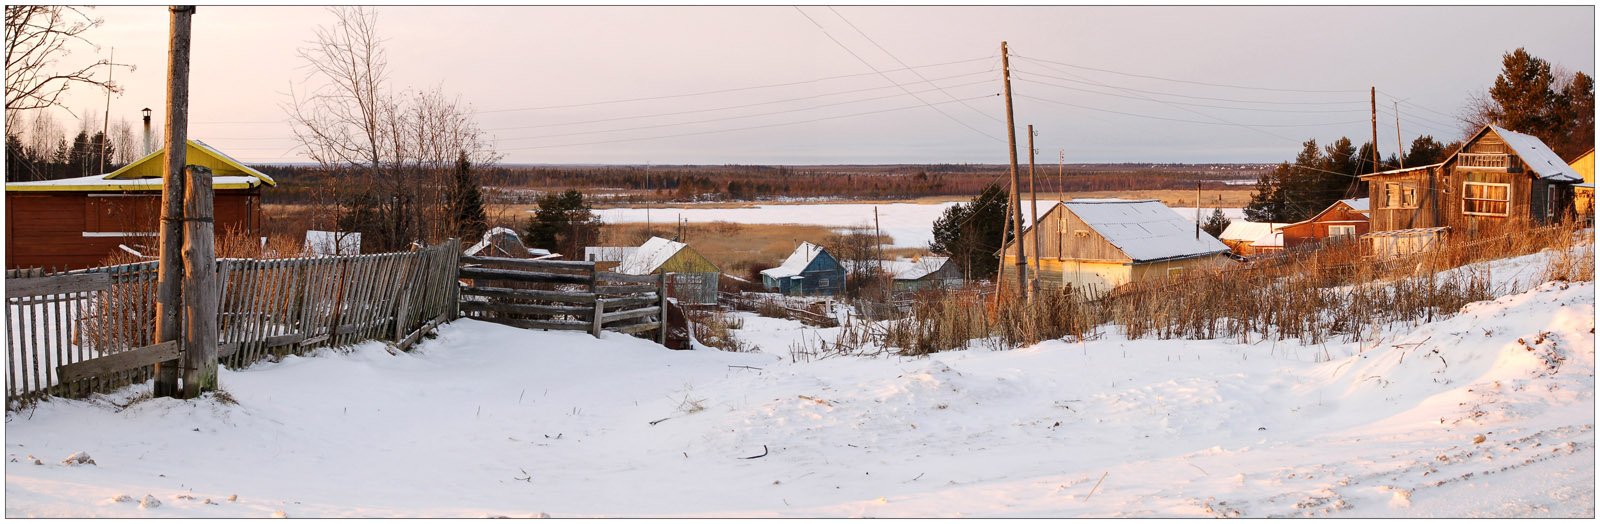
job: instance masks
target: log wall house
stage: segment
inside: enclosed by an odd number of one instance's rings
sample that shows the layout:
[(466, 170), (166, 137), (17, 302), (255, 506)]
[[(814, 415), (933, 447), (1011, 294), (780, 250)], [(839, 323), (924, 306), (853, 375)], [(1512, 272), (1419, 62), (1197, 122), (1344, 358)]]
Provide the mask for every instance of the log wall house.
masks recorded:
[(1318, 214), (1306, 220), (1291, 224), (1282, 225), (1276, 228), (1282, 235), (1283, 248), (1291, 249), (1306, 244), (1334, 239), (1343, 239), (1354, 240), (1370, 231), (1368, 212), (1369, 199), (1344, 199), (1336, 202)]
[(1459, 149), (1439, 164), (1363, 175), (1361, 179), (1369, 183), (1371, 238), (1375, 252), (1406, 254), (1377, 244), (1406, 238), (1406, 231), (1414, 231), (1420, 235), (1438, 235), (1441, 230), (1454, 237), (1506, 234), (1525, 226), (1551, 223), (1572, 210), (1574, 185), (1583, 179), (1536, 137), (1489, 125), (1478, 131)]
[[(1156, 200), (1081, 199), (1057, 203), (1040, 219), (1037, 227), (1030, 226), (1017, 237), (1030, 251), (1034, 245), (1034, 235), (1040, 235), (1039, 267), (1029, 270), (1038, 272), (1042, 289), (1070, 288), (1091, 295), (1099, 295), (1125, 283), (1176, 277), (1187, 271), (1232, 263), (1230, 247), (1205, 232), (1195, 233), (1195, 225)], [(1015, 271), (1015, 254), (1013, 244), (1008, 242), (1002, 253), (1002, 271)], [(1002, 285), (1013, 285), (1011, 276), (1001, 278)], [(1034, 256), (1028, 254), (1030, 266)]]
[[(6, 268), (13, 269), (33, 267), (84, 268), (100, 265), (125, 245), (148, 254), (155, 254), (159, 228), (159, 214), (165, 158), (164, 151), (157, 151), (111, 173), (77, 178), (6, 184)], [(241, 233), (253, 239), (262, 235), (261, 195), (263, 186), (276, 185), (272, 178), (243, 164), (198, 140), (189, 140), (186, 157), (188, 164), (206, 166), (214, 172), (214, 221), (217, 234)]]

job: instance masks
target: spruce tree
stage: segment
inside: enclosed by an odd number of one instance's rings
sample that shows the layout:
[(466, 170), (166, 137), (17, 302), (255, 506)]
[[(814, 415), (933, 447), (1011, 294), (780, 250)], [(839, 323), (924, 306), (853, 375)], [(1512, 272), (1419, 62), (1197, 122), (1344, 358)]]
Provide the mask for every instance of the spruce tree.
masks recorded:
[(1224, 215), (1221, 209), (1214, 209), (1213, 213), (1208, 217), (1202, 225), (1202, 229), (1207, 233), (1214, 237), (1220, 238), (1221, 234), (1231, 224), (1231, 220)]
[(454, 233), (457, 237), (466, 240), (481, 237), (488, 228), (486, 212), (484, 208), (481, 186), (464, 151), (459, 156), (454, 173), (454, 185), (449, 202)]
[[(934, 240), (930, 247), (935, 251), (947, 254), (962, 268), (967, 278), (972, 279), (989, 278), (996, 274), (1000, 261), (999, 251), (1003, 246), (1000, 236), (1006, 222), (1009, 196), (998, 184), (990, 184), (967, 204), (957, 204), (946, 209), (944, 213), (933, 225)], [(1016, 237), (1015, 232), (1007, 232), (1005, 241), (1009, 241)]]

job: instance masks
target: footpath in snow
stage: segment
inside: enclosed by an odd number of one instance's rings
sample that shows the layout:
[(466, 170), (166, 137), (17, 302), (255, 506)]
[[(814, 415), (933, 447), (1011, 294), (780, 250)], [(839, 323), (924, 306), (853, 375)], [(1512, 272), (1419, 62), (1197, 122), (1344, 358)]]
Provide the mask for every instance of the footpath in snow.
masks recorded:
[[(197, 517), (582, 516), (1439, 517), (1595, 517), (1594, 284), (1552, 283), (1467, 307), (1452, 318), (1421, 325), (1374, 348), (1184, 340), (1128, 340), (1116, 335), (1085, 343), (1053, 341), (1013, 351), (959, 350), (920, 358), (835, 358), (791, 364), (787, 348), (801, 334), (818, 332), (791, 322), (746, 315), (744, 335), (763, 352), (669, 351), (635, 338), (522, 330), (469, 320), (456, 321), (411, 353), (391, 354), (377, 343), (220, 374), (225, 394), (191, 402), (163, 399), (129, 401), (148, 389), (88, 401), (49, 400), (6, 417), (6, 517)], [(62, 464), (75, 452), (86, 452), (94, 464)]]

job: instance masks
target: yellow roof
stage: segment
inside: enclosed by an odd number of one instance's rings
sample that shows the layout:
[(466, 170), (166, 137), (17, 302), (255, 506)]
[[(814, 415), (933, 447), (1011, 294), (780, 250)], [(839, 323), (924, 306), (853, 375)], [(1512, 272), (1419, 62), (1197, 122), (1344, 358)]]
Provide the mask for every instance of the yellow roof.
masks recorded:
[[(145, 156), (111, 173), (77, 178), (31, 182), (6, 183), (6, 191), (54, 191), (58, 192), (95, 191), (161, 190), (161, 176), (165, 172), (164, 149)], [(186, 164), (205, 166), (213, 171), (215, 189), (247, 189), (263, 185), (276, 186), (275, 181), (269, 176), (251, 168), (198, 140), (187, 140)]]

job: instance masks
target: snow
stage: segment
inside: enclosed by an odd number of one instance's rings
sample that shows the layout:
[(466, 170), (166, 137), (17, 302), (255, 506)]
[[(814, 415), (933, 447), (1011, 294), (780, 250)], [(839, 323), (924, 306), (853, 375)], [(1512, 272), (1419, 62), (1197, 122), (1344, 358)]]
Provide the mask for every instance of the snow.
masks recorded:
[[(68, 186), (93, 186), (146, 187), (153, 189), (160, 189), (163, 183), (162, 179), (153, 177), (149, 178), (107, 179), (107, 174), (39, 181), (21, 182), (7, 182), (6, 187), (45, 187)], [(213, 186), (234, 185), (243, 185), (249, 187), (262, 184), (262, 180), (252, 176), (221, 176), (213, 178)]]
[[(531, 517), (1201, 517), (1595, 517), (1594, 283), (1546, 283), (1463, 307), (1459, 314), (1433, 322), (1391, 326), (1379, 340), (1303, 347), (1291, 341), (1241, 344), (1224, 340), (1129, 340), (1113, 333), (1090, 341), (1050, 341), (1010, 351), (975, 349), (919, 357), (838, 357), (796, 363), (788, 355), (798, 341), (832, 341), (842, 333), (744, 313), (740, 336), (762, 348), (758, 352), (669, 351), (634, 337), (522, 330), (463, 318), (407, 353), (390, 354), (380, 342), (219, 373), (227, 398), (134, 400), (149, 385), (89, 401), (52, 400), (6, 417), (6, 517)], [(1486, 263), (1500, 283), (1537, 273), (1541, 254)], [(60, 465), (78, 451), (92, 456), (96, 464)]]
[(761, 271), (761, 274), (776, 279), (790, 277), (798, 277), (815, 258), (825, 249), (809, 242), (802, 242), (780, 266)]
[(360, 253), (361, 240), (361, 234), (357, 232), (349, 232), (345, 233), (314, 230), (306, 230), (305, 249), (312, 255), (352, 255)]
[(949, 259), (948, 257), (923, 256), (916, 260), (900, 259), (882, 262), (884, 270), (890, 273), (895, 280), (916, 280), (940, 270)]
[[(509, 235), (517, 239), (517, 244), (522, 245), (520, 235), (513, 230), (502, 227), (495, 227), (485, 232), (481, 240), (464, 251), (462, 255), (469, 256), (473, 256), (480, 252), (492, 244), (493, 236), (504, 234)], [(548, 250), (544, 249), (528, 248), (524, 247), (531, 256), (546, 256), (551, 254)]]
[(874, 224), (874, 208), (878, 214), (878, 223), (883, 234), (891, 237), (894, 247), (926, 247), (932, 240), (932, 225), (950, 207), (959, 203), (954, 201), (931, 204), (896, 203), (884, 204), (787, 204), (764, 205), (738, 208), (623, 208), (594, 210), (605, 223), (645, 223), (647, 216), (654, 222), (669, 222), (675, 218), (685, 219), (692, 223), (726, 222), (767, 225), (788, 224), (815, 225), (840, 229), (860, 227), (872, 228)]
[(667, 262), (681, 250), (688, 245), (659, 237), (652, 237), (638, 248), (624, 257), (618, 266), (616, 271), (620, 273), (638, 275), (650, 274)]
[(1543, 179), (1570, 182), (1580, 182), (1584, 179), (1537, 137), (1508, 130), (1494, 125), (1489, 125), (1522, 160), (1526, 167)]
[[(1212, 210), (1221, 209), (1225, 217), (1232, 221), (1241, 221), (1246, 219), (1243, 208), (1208, 208), (1201, 208), (1201, 220), (1204, 221), (1210, 217)], [(1193, 225), (1196, 213), (1196, 208), (1190, 207), (1172, 207), (1171, 210), (1190, 223), (1189, 228)]]
[(1219, 238), (1223, 240), (1230, 240), (1252, 242), (1270, 234), (1274, 229), (1287, 225), (1287, 223), (1253, 222), (1242, 220), (1232, 220)]
[(1370, 198), (1361, 198), (1357, 199), (1342, 199), (1339, 201), (1349, 206), (1355, 211), (1363, 213), (1370, 213)]
[(1156, 200), (1085, 199), (1061, 202), (1075, 215), (1109, 242), (1135, 261), (1148, 261), (1225, 252), (1231, 250), (1215, 238), (1204, 234), (1196, 235), (1193, 222), (1186, 221), (1171, 209)]

